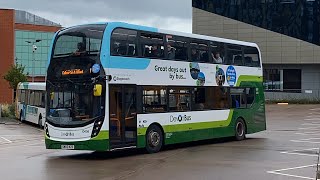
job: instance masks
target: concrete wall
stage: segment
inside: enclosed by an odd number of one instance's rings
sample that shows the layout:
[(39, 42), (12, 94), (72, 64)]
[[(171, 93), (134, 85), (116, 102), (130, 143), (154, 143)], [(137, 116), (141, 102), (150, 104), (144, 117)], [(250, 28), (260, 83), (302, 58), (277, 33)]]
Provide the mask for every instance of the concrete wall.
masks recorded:
[(193, 8), (193, 33), (239, 40), (253, 42), (257, 43), (260, 47), (264, 68), (291, 69), (301, 69), (302, 77), (302, 93), (272, 92), (265, 92), (266, 99), (277, 100), (279, 99), (292, 100), (320, 100), (320, 47), (316, 45), (294, 38), (271, 31), (245, 23), (218, 15), (195, 8)]
[(254, 42), (258, 44), (261, 50), (262, 54), (262, 60), (264, 64), (320, 64), (320, 46), (315, 45), (307, 42), (271, 31), (258, 27), (245, 23), (228, 18), (198, 9), (193, 7), (193, 33), (226, 38)]
[(307, 65), (303, 64), (299, 65), (278, 65), (280, 64), (272, 65), (268, 65), (268, 64), (264, 66), (264, 68), (277, 69), (301, 69), (301, 93), (297, 93), (277, 92), (267, 92), (265, 93), (266, 99), (273, 100), (277, 100), (281, 99), (288, 100), (320, 100), (320, 65)]

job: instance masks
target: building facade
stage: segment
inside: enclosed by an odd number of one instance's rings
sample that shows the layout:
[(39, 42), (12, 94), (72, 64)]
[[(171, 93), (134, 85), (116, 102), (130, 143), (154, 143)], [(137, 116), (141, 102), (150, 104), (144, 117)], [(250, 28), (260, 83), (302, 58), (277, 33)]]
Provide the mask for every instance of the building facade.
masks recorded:
[[(25, 72), (27, 75), (29, 81), (44, 81), (45, 79), (49, 48), (52, 39), (55, 32), (62, 27), (58, 24), (50, 21), (25, 11), (10, 9), (0, 9), (0, 64), (0, 103), (13, 103), (13, 91), (9, 88), (9, 84), (3, 79), (3, 75), (7, 72), (11, 65), (18, 64), (25, 66)], [(34, 51), (33, 45), (37, 47)]]
[(275, 100), (301, 100), (316, 101), (320, 100), (320, 1), (316, 0), (211, 0), (193, 0), (192, 4), (193, 8), (193, 33), (201, 34), (239, 40), (254, 42), (259, 45), (261, 52), (264, 71), (264, 81), (266, 93), (266, 99)]

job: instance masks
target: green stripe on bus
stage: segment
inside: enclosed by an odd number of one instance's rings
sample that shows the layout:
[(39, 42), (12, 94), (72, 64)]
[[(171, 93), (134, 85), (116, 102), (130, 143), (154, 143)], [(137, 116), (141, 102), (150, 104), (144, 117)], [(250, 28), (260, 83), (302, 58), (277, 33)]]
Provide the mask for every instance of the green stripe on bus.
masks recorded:
[[(164, 125), (163, 128), (165, 133), (172, 132), (176, 132), (193, 130), (197, 130), (213, 128), (222, 127), (226, 127), (230, 125), (232, 118), (233, 114), (233, 110), (230, 110), (229, 116), (228, 116), (227, 120), (215, 121), (208, 122), (192, 123), (182, 124), (168, 125)], [(144, 128), (138, 128), (138, 136), (145, 135), (147, 130), (147, 127), (142, 127)], [(192, 127), (192, 129), (189, 128)]]
[(263, 82), (263, 77), (261, 76), (243, 75), (240, 75), (237, 81), (236, 86), (238, 86), (242, 83), (240, 82)]
[(92, 140), (96, 140), (109, 139), (109, 131), (105, 130), (106, 131), (100, 131), (98, 135), (96, 137), (92, 138)]

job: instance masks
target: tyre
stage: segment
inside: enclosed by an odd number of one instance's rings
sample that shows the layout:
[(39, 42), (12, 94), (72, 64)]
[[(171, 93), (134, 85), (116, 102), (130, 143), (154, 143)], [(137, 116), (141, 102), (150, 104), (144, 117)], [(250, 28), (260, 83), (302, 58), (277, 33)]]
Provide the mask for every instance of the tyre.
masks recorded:
[(41, 130), (42, 129), (44, 128), (42, 124), (42, 115), (40, 113), (38, 121), (38, 124)]
[(23, 122), (24, 121), (23, 118), (23, 112), (24, 111), (20, 110), (19, 121)]
[(240, 141), (245, 139), (246, 130), (246, 126), (244, 120), (239, 118), (240, 119), (237, 119), (235, 126), (235, 136), (236, 140)]
[(163, 145), (163, 134), (159, 126), (155, 125), (151, 125), (147, 130), (146, 137), (146, 149), (148, 152), (149, 153), (155, 153), (160, 151)]

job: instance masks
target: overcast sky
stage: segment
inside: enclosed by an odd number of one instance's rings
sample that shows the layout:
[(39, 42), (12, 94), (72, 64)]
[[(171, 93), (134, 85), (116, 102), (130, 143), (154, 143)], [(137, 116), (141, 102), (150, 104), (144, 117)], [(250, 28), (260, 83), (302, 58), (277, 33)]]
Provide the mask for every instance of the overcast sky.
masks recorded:
[(11, 8), (20, 10), (24, 10), (60, 24), (65, 27), (67, 26), (91, 22), (106, 21), (120, 21), (142, 25), (151, 26), (164, 29), (187, 32), (191, 32), (191, 17), (192, 15), (191, 0), (112, 0), (0, 0), (0, 8)]

